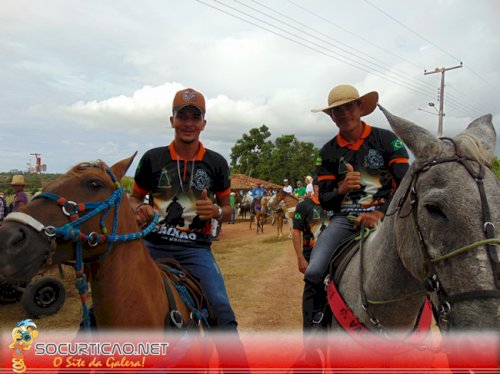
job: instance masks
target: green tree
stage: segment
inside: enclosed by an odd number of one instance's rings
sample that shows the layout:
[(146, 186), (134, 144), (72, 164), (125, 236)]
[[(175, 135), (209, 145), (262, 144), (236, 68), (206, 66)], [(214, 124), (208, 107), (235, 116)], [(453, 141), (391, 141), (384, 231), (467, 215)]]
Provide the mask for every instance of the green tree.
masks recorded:
[(274, 183), (281, 184), (285, 177), (295, 186), (297, 180), (304, 182), (305, 176), (314, 174), (315, 166), (314, 161), (318, 151), (312, 143), (299, 141), (294, 135), (284, 135), (276, 139), (275, 144), (269, 164), (269, 180)]
[(272, 142), (267, 140), (271, 135), (268, 127), (264, 124), (259, 128), (254, 128), (249, 131), (249, 134), (243, 134), (242, 138), (237, 140), (235, 144), (231, 149), (231, 166), (233, 173), (242, 173), (257, 178), (264, 179), (263, 171), (266, 169), (261, 165), (262, 159), (269, 159), (273, 146)]
[(494, 157), (492, 163), (492, 170), (495, 174), (500, 181), (500, 159), (499, 159), (496, 157)]
[(124, 191), (129, 194), (132, 192), (134, 182), (134, 178), (133, 177), (125, 176), (121, 179), (121, 183), (124, 188)]
[(294, 185), (297, 180), (303, 181), (305, 175), (312, 175), (315, 169), (314, 160), (318, 151), (312, 143), (303, 142), (296, 139), (295, 135), (283, 135), (277, 138), (274, 143), (266, 139), (272, 135), (266, 125), (262, 125), (259, 129), (255, 128), (250, 130), (249, 134), (243, 134), (242, 138), (237, 141), (231, 150), (231, 167), (233, 173), (241, 173), (278, 184), (282, 184), (283, 179), (288, 178)]

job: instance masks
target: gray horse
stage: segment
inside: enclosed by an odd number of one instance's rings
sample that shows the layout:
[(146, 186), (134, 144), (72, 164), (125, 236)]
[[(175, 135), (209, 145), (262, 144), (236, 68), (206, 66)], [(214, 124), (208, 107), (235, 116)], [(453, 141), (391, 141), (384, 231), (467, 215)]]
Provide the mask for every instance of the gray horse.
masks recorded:
[(496, 138), (491, 115), (484, 116), (471, 123), (467, 129), (453, 139), (439, 139), (420, 127), (393, 115), (380, 106), (393, 129), (409, 148), (416, 158), (395, 194), (384, 221), (367, 238), (346, 267), (338, 285), (338, 291), (362, 324), (373, 330), (408, 332), (414, 325), (426, 295), (430, 295), (441, 330), (460, 331), (500, 331), (500, 270), (499, 265), (500, 183), (490, 169)]

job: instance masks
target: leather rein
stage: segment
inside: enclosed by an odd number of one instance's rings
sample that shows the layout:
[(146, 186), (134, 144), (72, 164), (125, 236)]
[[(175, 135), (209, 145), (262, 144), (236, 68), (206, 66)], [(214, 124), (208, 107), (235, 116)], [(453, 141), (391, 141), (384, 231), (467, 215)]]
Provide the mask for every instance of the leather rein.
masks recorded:
[[(440, 138), (452, 142), (455, 150), (454, 156), (437, 159), (427, 162), (414, 171), (409, 187), (400, 201), (396, 209), (401, 216), (402, 205), (410, 198), (412, 223), (419, 247), (424, 259), (424, 284), (426, 289), (430, 293), (436, 319), (441, 330), (447, 331), (453, 317), (452, 304), (466, 300), (479, 299), (500, 298), (500, 265), (497, 253), (496, 246), (500, 243), (500, 239), (495, 237), (495, 227), (491, 218), (491, 213), (484, 186), (485, 166), (473, 159), (463, 157), (456, 142), (450, 138)], [(432, 258), (418, 222), (418, 196), (416, 187), (419, 176), (434, 166), (452, 162), (456, 162), (462, 165), (477, 184), (481, 202), (482, 216), (482, 228), (485, 235), (484, 239), (454, 250), (442, 256)], [(477, 290), (450, 295), (442, 285), (437, 274), (435, 266), (438, 263), (482, 246), (485, 246), (493, 273), (495, 289), (491, 290)], [(470, 161), (477, 162), (479, 166), (477, 174), (469, 165)]]
[[(152, 231), (159, 219), (156, 213), (152, 222), (142, 230), (133, 233), (123, 234), (117, 234), (118, 220), (118, 212), (123, 196), (124, 191), (123, 187), (109, 168), (104, 168), (98, 163), (82, 163), (79, 168), (90, 168), (92, 167), (102, 169), (109, 175), (115, 187), (113, 193), (106, 199), (102, 201), (78, 203), (52, 193), (42, 193), (34, 197), (33, 200), (42, 198), (53, 201), (60, 207), (64, 215), (71, 221), (60, 227), (46, 226), (28, 214), (21, 212), (14, 212), (8, 215), (4, 221), (11, 221), (21, 223), (30, 227), (39, 232), (43, 232), (51, 243), (51, 247), (55, 247), (54, 243), (56, 238), (61, 238), (65, 241), (69, 240), (76, 243), (75, 268), (76, 272), (81, 272), (83, 268), (83, 243), (87, 243), (91, 248), (107, 242), (108, 246), (104, 253), (99, 256), (99, 258), (109, 253), (113, 243), (130, 241), (142, 238)], [(87, 234), (83, 233), (80, 229), (81, 224), (102, 212), (100, 219), (100, 233), (94, 232)], [(108, 233), (105, 220), (113, 207), (115, 207), (111, 233)], [(52, 252), (44, 262), (50, 265)], [(80, 216), (81, 213), (85, 213), (84, 215)]]
[[(360, 262), (360, 291), (363, 310), (367, 313), (370, 322), (383, 334), (388, 335), (387, 331), (371, 310), (369, 305), (377, 305), (394, 303), (417, 296), (427, 295), (431, 302), (435, 318), (442, 332), (448, 330), (453, 317), (452, 304), (466, 300), (479, 299), (500, 298), (500, 267), (496, 247), (500, 243), (500, 239), (495, 237), (495, 227), (491, 219), (491, 213), (483, 183), (486, 168), (479, 162), (479, 172), (475, 172), (468, 163), (476, 160), (464, 157), (460, 154), (458, 146), (454, 140), (449, 138), (440, 138), (449, 141), (453, 144), (455, 151), (455, 156), (432, 160), (414, 170), (409, 186), (393, 212), (385, 215), (389, 216), (398, 213), (401, 218), (406, 218), (411, 214), (412, 224), (417, 241), (424, 260), (424, 282), (425, 290), (394, 299), (377, 301), (368, 299), (364, 290), (363, 284), (364, 242), (371, 230), (362, 228), (361, 233), (355, 240), (359, 240)], [(475, 181), (477, 185), (481, 201), (482, 215), (482, 226), (486, 239), (474, 242), (438, 257), (432, 258), (418, 222), (418, 196), (416, 187), (419, 176), (434, 166), (451, 162), (457, 162), (461, 164)], [(492, 290), (477, 290), (450, 295), (442, 285), (437, 274), (435, 266), (438, 263), (482, 246), (485, 246), (493, 273), (496, 288)], [(363, 329), (362, 324), (344, 303), (338, 291), (330, 274), (324, 281), (332, 309), (339, 323), (347, 329)], [(402, 207), (410, 197), (410, 211), (407, 215), (401, 216)], [(425, 313), (428, 302), (424, 305), (415, 327), (426, 325), (420, 319)], [(345, 306), (339, 309), (339, 304)]]

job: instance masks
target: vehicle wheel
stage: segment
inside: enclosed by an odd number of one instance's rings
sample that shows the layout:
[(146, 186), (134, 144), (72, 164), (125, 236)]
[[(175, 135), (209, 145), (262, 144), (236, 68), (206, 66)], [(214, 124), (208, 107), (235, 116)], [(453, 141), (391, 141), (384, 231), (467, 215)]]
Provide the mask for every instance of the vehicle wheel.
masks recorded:
[(24, 282), (0, 280), (0, 305), (18, 302), (23, 294), (23, 288), (28, 284), (25, 282)]
[(28, 285), (24, 291), (21, 301), (25, 311), (31, 315), (36, 317), (55, 314), (64, 304), (66, 296), (66, 291), (63, 283), (56, 278), (46, 277), (33, 282)]

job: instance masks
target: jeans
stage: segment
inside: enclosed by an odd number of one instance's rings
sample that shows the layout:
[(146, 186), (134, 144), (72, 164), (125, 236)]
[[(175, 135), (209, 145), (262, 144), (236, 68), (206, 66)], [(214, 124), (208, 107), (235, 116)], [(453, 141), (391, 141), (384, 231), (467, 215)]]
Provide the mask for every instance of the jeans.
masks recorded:
[(313, 320), (318, 313), (323, 312), (326, 304), (326, 293), (322, 282), (329, 268), (330, 260), (341, 242), (359, 230), (353, 228), (353, 222), (349, 221), (345, 216), (334, 216), (318, 238), (310, 257), (309, 263), (304, 275), (305, 284), (303, 298), (303, 323), (304, 329), (308, 329), (314, 326)]
[(236, 330), (237, 326), (236, 319), (229, 300), (222, 275), (210, 248), (169, 247), (168, 249), (164, 247), (156, 246), (148, 241), (144, 241), (153, 259), (166, 258), (172, 258), (176, 260), (189, 272), (200, 281), (201, 288), (209, 303), (217, 319), (217, 328), (227, 330)]

